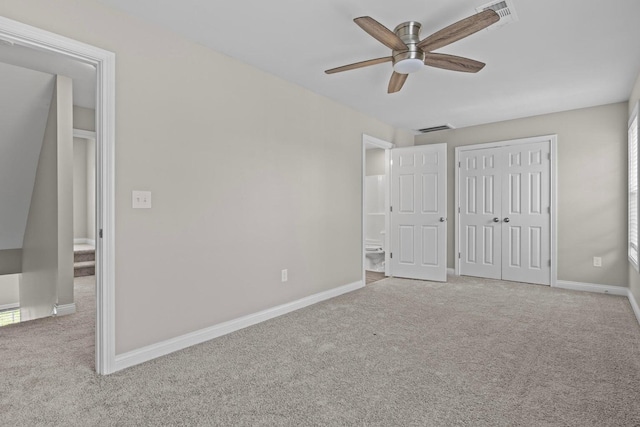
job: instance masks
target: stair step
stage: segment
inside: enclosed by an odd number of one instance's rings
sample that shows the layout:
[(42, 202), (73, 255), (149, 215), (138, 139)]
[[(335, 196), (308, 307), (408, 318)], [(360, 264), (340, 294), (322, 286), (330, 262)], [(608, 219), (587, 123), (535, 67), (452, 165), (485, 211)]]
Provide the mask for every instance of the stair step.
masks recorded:
[(95, 250), (91, 249), (86, 249), (88, 250), (80, 250), (74, 251), (74, 262), (78, 262), (91, 261), (95, 260)]
[(94, 267), (95, 267), (95, 260), (91, 260), (89, 261), (75, 262), (74, 264), (74, 268)]
[(79, 277), (95, 275), (95, 263), (94, 259), (89, 261), (74, 262), (74, 277)]

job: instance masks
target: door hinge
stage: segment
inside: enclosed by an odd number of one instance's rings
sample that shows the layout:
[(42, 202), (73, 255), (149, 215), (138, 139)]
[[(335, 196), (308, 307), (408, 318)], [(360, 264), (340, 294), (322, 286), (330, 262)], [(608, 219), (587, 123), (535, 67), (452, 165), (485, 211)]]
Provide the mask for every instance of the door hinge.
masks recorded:
[(390, 208), (390, 212), (393, 212), (393, 209), (391, 205)]
[(458, 213), (461, 213), (461, 209), (462, 208), (458, 207)]
[(461, 168), (461, 163), (459, 160), (458, 165), (458, 167)]
[(551, 267), (551, 260), (548, 261), (548, 266)]
[(547, 157), (549, 161), (551, 158), (551, 153), (547, 153)]
[(99, 231), (99, 238), (103, 238), (103, 231), (101, 228)]
[(390, 254), (390, 258), (393, 258), (393, 254), (391, 252)]
[(550, 207), (548, 207), (547, 210), (550, 215), (551, 211), (550, 213)]
[(461, 258), (461, 254), (459, 251), (458, 256), (459, 260)]

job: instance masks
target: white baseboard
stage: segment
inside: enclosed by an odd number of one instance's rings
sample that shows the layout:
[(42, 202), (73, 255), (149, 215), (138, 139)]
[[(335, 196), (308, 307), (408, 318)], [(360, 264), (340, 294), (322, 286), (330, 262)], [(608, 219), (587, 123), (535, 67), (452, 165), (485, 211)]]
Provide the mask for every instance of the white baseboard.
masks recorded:
[(628, 287), (606, 285), (587, 283), (567, 281), (561, 280), (557, 280), (555, 285), (553, 287), (572, 290), (591, 292), (598, 293), (602, 293), (621, 296), (628, 296)]
[(640, 308), (637, 303), (634, 296), (629, 288), (628, 290), (627, 288), (628, 294), (628, 298), (635, 315), (638, 322), (640, 325)]
[(12, 303), (8, 304), (0, 305), (0, 311), (5, 310), (16, 309), (20, 307), (20, 306), (18, 302), (14, 303)]
[(309, 296), (298, 300), (225, 322), (177, 337), (118, 355), (115, 358), (114, 372), (151, 360), (156, 358), (230, 333), (271, 319), (305, 307), (364, 287), (362, 280), (353, 283)]
[(74, 238), (74, 244), (86, 244), (90, 245), (95, 246), (95, 241), (94, 239), (82, 238)]
[(56, 316), (60, 316), (74, 314), (76, 311), (76, 307), (75, 303), (71, 303), (69, 304), (58, 305), (57, 307)]

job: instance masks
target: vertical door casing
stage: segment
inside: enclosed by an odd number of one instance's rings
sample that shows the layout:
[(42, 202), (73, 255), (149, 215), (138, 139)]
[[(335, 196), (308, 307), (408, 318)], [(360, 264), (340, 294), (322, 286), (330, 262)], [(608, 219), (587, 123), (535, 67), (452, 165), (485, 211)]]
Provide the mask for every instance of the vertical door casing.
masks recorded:
[(502, 243), (503, 250), (502, 279), (506, 280), (550, 285), (550, 145), (547, 141), (530, 144), (518, 144), (502, 148), (503, 179), (502, 188)]
[(459, 263), (462, 274), (497, 279), (501, 279), (501, 242), (501, 185), (500, 152), (494, 148), (489, 148), (462, 152), (459, 159), (460, 211), (460, 243)]
[(391, 272), (392, 276), (425, 280), (446, 281), (446, 143), (429, 145), (392, 149), (391, 194)]

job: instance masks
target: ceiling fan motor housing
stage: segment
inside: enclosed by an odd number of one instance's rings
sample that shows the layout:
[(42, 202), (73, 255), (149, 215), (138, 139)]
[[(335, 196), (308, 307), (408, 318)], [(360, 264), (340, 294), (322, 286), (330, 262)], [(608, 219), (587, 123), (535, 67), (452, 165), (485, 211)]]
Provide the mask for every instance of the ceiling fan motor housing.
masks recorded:
[(408, 21), (399, 25), (394, 29), (394, 33), (407, 45), (408, 50), (393, 50), (392, 53), (393, 58), (392, 61), (394, 68), (396, 64), (402, 61), (410, 59), (424, 62), (425, 58), (425, 53), (415, 45), (420, 41), (419, 37), (421, 29), (421, 23), (414, 21)]

